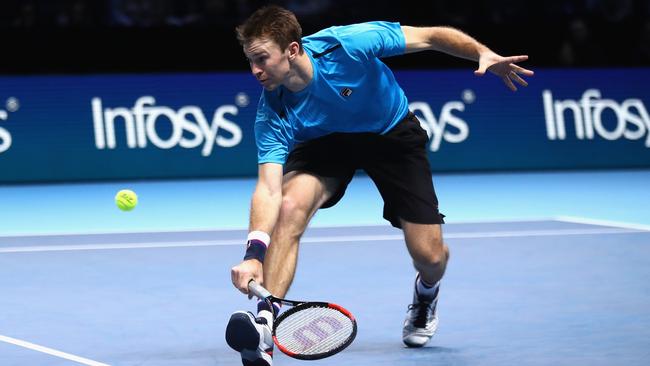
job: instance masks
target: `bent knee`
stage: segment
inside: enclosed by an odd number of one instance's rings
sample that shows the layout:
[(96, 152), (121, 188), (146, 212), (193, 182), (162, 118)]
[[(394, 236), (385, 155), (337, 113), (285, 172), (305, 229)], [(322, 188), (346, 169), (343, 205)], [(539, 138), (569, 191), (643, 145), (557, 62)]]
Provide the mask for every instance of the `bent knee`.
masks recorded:
[(445, 266), (449, 258), (449, 250), (448, 246), (443, 243), (440, 238), (440, 242), (435, 244), (428, 247), (424, 250), (419, 251), (413, 255), (413, 259), (418, 265), (428, 267), (432, 267)]
[(283, 197), (278, 221), (274, 230), (278, 235), (282, 235), (289, 239), (296, 239), (300, 237), (305, 230), (310, 217), (309, 208), (302, 202), (289, 196), (290, 197)]
[(280, 209), (281, 215), (290, 216), (296, 216), (305, 215), (308, 211), (307, 204), (303, 202), (295, 197), (285, 195), (282, 199), (281, 210)]
[(440, 253), (434, 253), (426, 255), (422, 255), (414, 258), (414, 260), (418, 266), (431, 267), (437, 267), (446, 265), (448, 258), (449, 257), (442, 252)]

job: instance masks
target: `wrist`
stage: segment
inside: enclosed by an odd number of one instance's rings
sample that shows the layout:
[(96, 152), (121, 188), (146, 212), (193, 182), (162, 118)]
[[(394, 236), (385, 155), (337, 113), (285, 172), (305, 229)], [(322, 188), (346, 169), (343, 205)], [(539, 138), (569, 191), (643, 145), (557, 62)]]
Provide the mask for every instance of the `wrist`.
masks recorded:
[(253, 231), (248, 234), (247, 240), (246, 251), (244, 258), (244, 260), (257, 259), (259, 262), (264, 263), (265, 254), (270, 243), (270, 236), (266, 233), (262, 231)]

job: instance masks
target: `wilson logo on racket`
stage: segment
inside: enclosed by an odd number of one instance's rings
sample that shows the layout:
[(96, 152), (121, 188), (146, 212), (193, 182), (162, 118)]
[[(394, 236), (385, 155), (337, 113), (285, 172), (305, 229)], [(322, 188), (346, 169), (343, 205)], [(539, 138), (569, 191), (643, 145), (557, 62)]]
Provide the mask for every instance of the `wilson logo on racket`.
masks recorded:
[(331, 356), (343, 350), (352, 343), (356, 336), (357, 326), (355, 318), (349, 311), (338, 305), (324, 302), (309, 302), (289, 300), (275, 297), (260, 285), (251, 280), (249, 284), (249, 290), (258, 297), (267, 302), (271, 308), (273, 302), (278, 302), (293, 307), (279, 315), (274, 322), (272, 331), (274, 343), (284, 353), (294, 358), (306, 360), (320, 359)]
[(295, 340), (303, 346), (303, 351), (306, 351), (316, 344), (323, 341), (327, 338), (343, 328), (343, 324), (335, 318), (330, 316), (323, 316), (313, 320), (306, 325), (299, 328), (293, 334)]

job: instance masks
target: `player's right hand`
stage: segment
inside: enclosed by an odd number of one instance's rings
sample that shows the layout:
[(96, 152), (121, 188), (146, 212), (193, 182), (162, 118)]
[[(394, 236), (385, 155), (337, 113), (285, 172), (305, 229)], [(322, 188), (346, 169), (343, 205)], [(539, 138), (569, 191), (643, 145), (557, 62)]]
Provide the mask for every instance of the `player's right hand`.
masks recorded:
[(263, 263), (256, 259), (243, 260), (239, 265), (231, 268), (231, 277), (233, 285), (241, 292), (249, 295), (249, 298), (252, 298), (252, 294), (249, 293), (248, 284), (251, 280), (261, 284), (263, 283)]

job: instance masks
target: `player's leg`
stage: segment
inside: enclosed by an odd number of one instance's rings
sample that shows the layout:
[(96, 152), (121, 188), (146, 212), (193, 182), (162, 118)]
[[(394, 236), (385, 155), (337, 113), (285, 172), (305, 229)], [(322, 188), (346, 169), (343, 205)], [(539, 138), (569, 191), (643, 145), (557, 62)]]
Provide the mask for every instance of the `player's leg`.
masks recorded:
[(418, 224), (401, 220), (403, 230), (407, 247), (417, 273), (414, 285), (412, 302), (409, 306), (403, 329), (403, 342), (410, 347), (422, 347), (430, 340), (437, 330), (438, 324), (437, 307), (440, 285), (440, 281), (444, 274), (449, 256), (449, 249), (443, 242), (440, 224)]
[(332, 134), (297, 145), (289, 156), (285, 168), (285, 175), (283, 185), (283, 199), (279, 217), (271, 237), (271, 243), (265, 257), (264, 270), (264, 283), (266, 288), (277, 297), (285, 296), (293, 280), (298, 256), (299, 241), (310, 220), (319, 208), (326, 208), (335, 205), (342, 197), (355, 172), (355, 166), (351, 163), (348, 149), (349, 139), (345, 134)]
[(439, 282), (445, 271), (449, 255), (449, 248), (443, 243), (441, 225), (437, 224), (420, 224), (414, 223), (401, 219), (401, 224), (405, 238), (406, 246), (411, 257), (415, 268), (418, 272), (422, 281), (426, 284), (433, 285)]
[(415, 347), (425, 345), (433, 335), (437, 327), (436, 307), (440, 280), (445, 270), (449, 251), (442, 241), (441, 225), (444, 217), (438, 210), (438, 202), (433, 185), (426, 149), (428, 137), (415, 116), (410, 114), (385, 135), (368, 138), (369, 156), (364, 161), (364, 167), (378, 188), (384, 201), (384, 216), (393, 226), (403, 229), (408, 250), (418, 273), (412, 302), (409, 306), (403, 330), (403, 340), (406, 345)]
[(294, 171), (287, 174), (283, 186), (283, 198), (279, 218), (271, 237), (271, 244), (266, 255), (264, 265), (264, 285), (271, 293), (278, 297), (285, 297), (294, 277), (298, 254), (299, 241), (310, 220), (319, 208), (332, 197), (337, 185), (336, 179), (324, 178), (308, 173)]
[[(299, 172), (291, 172), (285, 175), (283, 186), (283, 200), (278, 221), (271, 236), (271, 243), (265, 257), (264, 264), (264, 285), (270, 292), (279, 297), (284, 297), (293, 279), (297, 262), (299, 239), (305, 230), (310, 219), (319, 207), (333, 195), (327, 185), (332, 186), (333, 180), (321, 178), (311, 174)], [(279, 308), (271, 309), (267, 303), (259, 300), (257, 308), (257, 318), (252, 312), (238, 311), (232, 315), (226, 330), (226, 339), (229, 345), (241, 354), (243, 366), (270, 366), (272, 362), (273, 342), (271, 329), (273, 325), (274, 317), (278, 312)]]
[[(354, 168), (345, 164), (346, 160), (341, 159), (344, 150), (340, 148), (329, 154), (332, 146), (341, 146), (336, 136), (315, 140), (299, 145), (291, 152), (285, 165), (285, 174), (283, 184), (283, 199), (278, 220), (271, 236), (271, 242), (264, 261), (264, 286), (277, 297), (284, 297), (293, 279), (297, 262), (299, 241), (310, 220), (318, 209), (333, 206), (342, 196), (354, 173)], [(273, 343), (271, 333), (274, 317), (277, 313), (276, 309), (269, 309), (266, 302), (260, 301), (258, 305), (258, 316), (245, 312), (237, 312), (232, 316), (227, 328), (226, 337), (229, 345), (241, 353), (243, 364), (247, 366), (269, 366), (272, 362)]]

